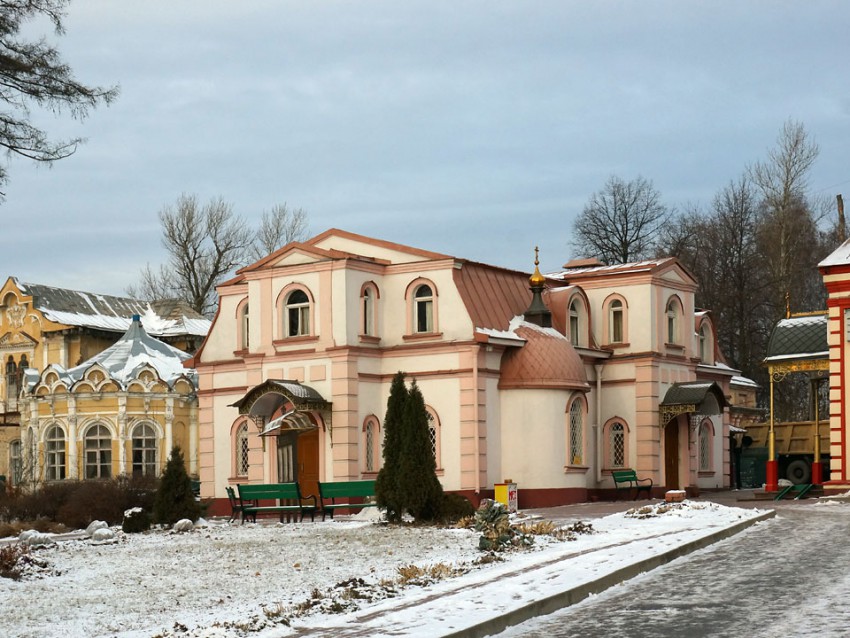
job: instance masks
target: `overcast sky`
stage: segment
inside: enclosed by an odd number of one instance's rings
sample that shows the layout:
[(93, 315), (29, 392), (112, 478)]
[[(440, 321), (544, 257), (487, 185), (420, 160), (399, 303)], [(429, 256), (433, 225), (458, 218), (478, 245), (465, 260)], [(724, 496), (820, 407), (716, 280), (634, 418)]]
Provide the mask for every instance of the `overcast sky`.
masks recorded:
[(164, 262), (157, 212), (185, 192), (205, 200), (221, 196), (253, 225), (264, 211), (282, 202), (308, 211), (311, 235), (333, 227), (504, 267), (531, 270), (534, 245), (539, 245), (542, 270), (556, 270), (569, 258), (573, 219), (609, 176), (650, 178), (670, 207), (710, 202), (716, 192), (774, 145), (785, 120), (801, 120), (822, 150), (810, 180), (813, 191), (828, 195), (849, 191), (850, 87), (848, 80), (850, 3), (842, 0), (797, 2), (567, 1), (231, 1), (196, 0), (127, 2), (72, 0), (59, 48), (82, 82), (120, 85), (120, 98), (80, 123), (66, 117), (39, 119), (55, 137), (83, 135), (89, 142), (50, 169), (12, 157), (3, 205), (3, 271), (24, 281), (120, 295), (145, 264)]

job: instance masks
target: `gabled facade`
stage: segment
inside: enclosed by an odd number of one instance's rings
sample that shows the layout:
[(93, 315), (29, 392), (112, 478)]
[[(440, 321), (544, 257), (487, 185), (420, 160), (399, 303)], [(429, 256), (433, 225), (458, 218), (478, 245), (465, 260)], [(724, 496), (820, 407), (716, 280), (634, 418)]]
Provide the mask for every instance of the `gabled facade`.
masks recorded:
[[(607, 268), (594, 263), (572, 264), (547, 277), (534, 276), (332, 229), (304, 243), (293, 243), (243, 270), (219, 288), (220, 304), (209, 335), (194, 359), (200, 383), (200, 475), (203, 497), (224, 499), (227, 484), (298, 480), (304, 493), (315, 493), (316, 480), (349, 480), (374, 477), (380, 468), (383, 417), (392, 376), (400, 369), (417, 380), (431, 415), (432, 445), (444, 489), (464, 493), (474, 500), (493, 493), (494, 483), (517, 481), (523, 508), (583, 500), (600, 490), (612, 489), (611, 469), (632, 467), (664, 488), (719, 488), (729, 486), (729, 383), (737, 373), (722, 362), (710, 314), (694, 309), (695, 281), (676, 259), (666, 259)], [(542, 288), (543, 310), (532, 301), (534, 287)]]
[(171, 300), (151, 302), (26, 283), (10, 276), (0, 289), (0, 356), (3, 365), (0, 377), (0, 474), (15, 485), (23, 477), (25, 453), (21, 431), (22, 419), (20, 396), (27, 379), (34, 379), (49, 366), (74, 367), (95, 356), (118, 341), (131, 325), (133, 315), (141, 315), (149, 333), (181, 350), (194, 353), (208, 330), (211, 323), (183, 303)]

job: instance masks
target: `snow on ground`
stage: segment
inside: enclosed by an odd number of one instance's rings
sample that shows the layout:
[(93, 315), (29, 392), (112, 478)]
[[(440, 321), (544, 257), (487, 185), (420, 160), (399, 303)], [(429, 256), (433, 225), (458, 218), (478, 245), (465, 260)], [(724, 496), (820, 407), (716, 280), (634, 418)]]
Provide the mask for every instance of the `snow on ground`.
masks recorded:
[[(497, 580), (506, 597), (543, 596), (582, 580), (610, 573), (625, 561), (669, 549), (671, 540), (683, 543), (758, 515), (762, 511), (689, 501), (671, 506), (658, 502), (633, 511), (590, 520), (594, 534), (579, 534), (573, 542), (538, 537), (532, 549), (504, 554), (505, 561), (475, 564), (484, 554), (478, 550), (479, 534), (471, 530), (387, 525), (365, 516), (327, 522), (239, 524), (215, 522), (182, 534), (162, 531), (125, 535), (117, 528), (115, 543), (94, 543), (89, 538), (57, 539), (55, 545), (31, 549), (43, 566), (18, 581), (0, 578), (0, 625), (4, 636), (23, 638), (61, 635), (65, 638), (112, 636), (123, 638), (285, 636), (299, 629), (345, 622), (355, 609), (390, 609), (426, 600), (436, 612), (418, 613), (415, 607), (406, 611), (422, 636), (428, 634), (429, 617), (434, 617), (434, 636), (459, 608), (468, 616), (470, 606), (457, 607), (457, 596), (474, 597), (483, 584)], [(427, 567), (443, 564), (460, 573), (432, 584), (400, 586), (400, 568), (412, 565)], [(547, 565), (558, 573), (531, 587), (519, 577), (523, 572)], [(495, 612), (475, 601), (484, 617)], [(392, 612), (396, 621), (407, 622), (403, 613)], [(589, 566), (578, 569), (578, 556)], [(634, 541), (644, 539), (639, 549)]]

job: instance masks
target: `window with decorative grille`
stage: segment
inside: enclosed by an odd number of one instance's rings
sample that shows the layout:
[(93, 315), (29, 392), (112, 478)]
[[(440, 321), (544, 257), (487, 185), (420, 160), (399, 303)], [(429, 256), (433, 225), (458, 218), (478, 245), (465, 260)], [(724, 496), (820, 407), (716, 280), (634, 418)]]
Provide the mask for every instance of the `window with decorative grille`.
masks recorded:
[(236, 434), (236, 443), (235, 447), (236, 453), (236, 476), (247, 476), (249, 467), (249, 463), (248, 428), (247, 423), (242, 423), (239, 427)]
[(570, 458), (568, 464), (575, 465), (581, 465), (583, 462), (583, 416), (581, 402), (577, 400), (572, 403), (570, 410), (569, 445)]
[(699, 432), (699, 463), (700, 471), (711, 471), (711, 433), (710, 426), (706, 423), (701, 425)]
[(611, 467), (625, 467), (625, 429), (623, 424), (619, 423), (613, 423), (610, 428), (610, 450), (611, 456), (610, 463)]
[(367, 472), (375, 472), (375, 455), (374, 451), (375, 433), (374, 423), (370, 421), (366, 424), (365, 433), (365, 468)]

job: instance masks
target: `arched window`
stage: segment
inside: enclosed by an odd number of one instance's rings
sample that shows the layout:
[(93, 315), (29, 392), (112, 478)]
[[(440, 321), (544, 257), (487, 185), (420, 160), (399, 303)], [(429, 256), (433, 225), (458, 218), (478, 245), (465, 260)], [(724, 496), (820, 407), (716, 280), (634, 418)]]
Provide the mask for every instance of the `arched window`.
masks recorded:
[(417, 287), (414, 294), (414, 322), (415, 332), (420, 333), (427, 333), (434, 332), (434, 298), (432, 290), (430, 286), (423, 284)]
[(237, 428), (234, 439), (235, 465), (235, 474), (242, 477), (247, 476), (249, 468), (249, 452), (248, 429), (247, 422), (243, 422)]
[(710, 421), (705, 420), (700, 426), (699, 431), (699, 471), (704, 472), (708, 472), (712, 471), (712, 456), (713, 430)]
[(609, 303), (608, 322), (608, 341), (612, 344), (619, 344), (625, 342), (625, 311), (623, 302), (619, 299), (614, 299)]
[(376, 336), (378, 332), (377, 325), (377, 304), (379, 296), (377, 289), (372, 283), (363, 285), (361, 298), (360, 334), (366, 336)]
[(18, 369), (15, 363), (12, 355), (10, 355), (6, 364), (5, 378), (6, 384), (6, 398), (12, 406), (18, 395)]
[(681, 344), (680, 327), (680, 302), (674, 297), (668, 301), (666, 312), (667, 326), (666, 342), (670, 344)]
[(289, 337), (310, 335), (310, 302), (306, 293), (302, 290), (296, 289), (289, 294), (286, 300), (285, 307), (285, 322), (286, 322), (284, 334)]
[(45, 477), (47, 481), (63, 480), (66, 476), (66, 455), (65, 436), (64, 432), (60, 426), (54, 425), (47, 430), (45, 437)]
[(569, 410), (569, 448), (567, 465), (583, 465), (584, 458), (583, 449), (583, 425), (584, 425), (582, 400), (576, 399), (571, 404)]
[(610, 467), (620, 468), (625, 466), (625, 426), (621, 423), (613, 423), (609, 429), (610, 461)]
[(381, 449), (381, 440), (380, 425), (378, 421), (375, 417), (370, 416), (366, 419), (363, 429), (363, 468), (365, 473), (377, 473), (380, 467)]
[(628, 466), (628, 428), (625, 422), (619, 418), (613, 418), (606, 423), (603, 427), (603, 468), (616, 469), (623, 468)]
[(22, 444), (20, 440), (14, 440), (10, 442), (9, 451), (9, 465), (12, 485), (18, 485), (22, 480), (23, 461), (22, 450)]
[(583, 303), (578, 299), (574, 299), (570, 302), (569, 309), (569, 336), (571, 343), (575, 346), (587, 346), (585, 336), (586, 327), (585, 307)]
[(699, 336), (699, 355), (701, 363), (712, 364), (713, 362), (713, 347), (712, 334), (710, 328), (705, 323), (700, 327)]
[(85, 454), (84, 459), (84, 475), (86, 479), (110, 478), (112, 473), (112, 441), (110, 433), (107, 427), (101, 424), (97, 424), (90, 427), (86, 432), (84, 439)]
[(431, 451), (434, 456), (436, 467), (438, 470), (442, 467), (441, 462), (441, 426), (439, 418), (437, 414), (430, 406), (425, 406), (428, 413), (428, 422)]
[(146, 423), (137, 425), (133, 430), (132, 437), (132, 476), (156, 476), (158, 468), (157, 457), (157, 439), (156, 432), (153, 426)]
[(241, 336), (241, 341), (240, 345), (243, 350), (248, 350), (250, 345), (249, 318), (249, 304), (246, 302), (241, 310), (240, 322)]

